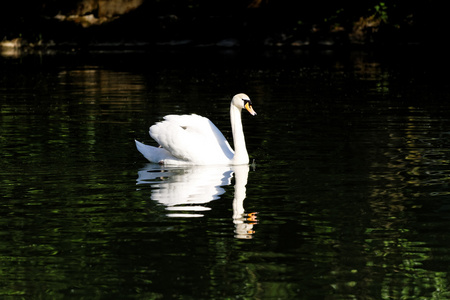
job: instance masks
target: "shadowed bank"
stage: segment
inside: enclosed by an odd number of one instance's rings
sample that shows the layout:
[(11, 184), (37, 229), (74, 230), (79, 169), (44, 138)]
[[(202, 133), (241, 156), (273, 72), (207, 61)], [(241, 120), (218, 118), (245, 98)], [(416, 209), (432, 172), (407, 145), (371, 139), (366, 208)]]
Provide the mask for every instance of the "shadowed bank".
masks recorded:
[(20, 0), (4, 2), (0, 10), (0, 37), (3, 47), (20, 47), (30, 49), (62, 48), (77, 51), (83, 49), (96, 48), (189, 47), (209, 46), (222, 47), (347, 47), (351, 45), (382, 46), (391, 45), (419, 44), (428, 46), (445, 43), (442, 34), (446, 29), (445, 3), (406, 1), (373, 1), (357, 3), (353, 1), (260, 1), (256, 0), (240, 1), (164, 1), (142, 0), (126, 1), (122, 0), (106, 1), (92, 0), (52, 1), (33, 1)]

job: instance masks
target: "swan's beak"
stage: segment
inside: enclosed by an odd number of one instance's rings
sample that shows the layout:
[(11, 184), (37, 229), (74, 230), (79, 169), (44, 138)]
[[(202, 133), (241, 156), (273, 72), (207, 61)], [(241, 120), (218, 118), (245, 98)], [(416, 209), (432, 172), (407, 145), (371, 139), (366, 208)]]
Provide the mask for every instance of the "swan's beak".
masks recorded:
[(244, 106), (249, 113), (253, 116), (255, 116), (257, 114), (253, 109), (249, 102), (245, 103), (245, 106)]

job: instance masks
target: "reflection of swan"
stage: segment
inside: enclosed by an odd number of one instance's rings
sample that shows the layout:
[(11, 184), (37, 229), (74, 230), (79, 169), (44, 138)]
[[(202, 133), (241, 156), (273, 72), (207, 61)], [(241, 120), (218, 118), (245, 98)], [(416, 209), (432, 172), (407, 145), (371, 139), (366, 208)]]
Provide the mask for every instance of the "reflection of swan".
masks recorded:
[[(236, 238), (251, 238), (252, 228), (256, 221), (255, 213), (249, 214), (245, 214), (243, 205), (246, 195), (246, 187), (249, 169), (249, 165), (231, 166), (192, 166), (180, 168), (181, 167), (164, 167), (153, 164), (149, 164), (138, 172), (137, 185), (151, 184), (152, 188), (152, 192), (151, 199), (165, 205), (167, 210), (172, 212), (167, 216), (172, 217), (200, 217), (204, 216), (200, 212), (209, 210), (211, 209), (203, 205), (213, 200), (219, 199), (221, 195), (225, 193), (223, 186), (230, 185), (233, 172), (235, 179), (235, 187), (233, 205), (233, 221), (235, 225)], [(173, 213), (173, 211), (178, 211), (178, 213)]]
[[(150, 183), (153, 188), (152, 191), (151, 199), (165, 205), (167, 210), (173, 211), (177, 210), (190, 211), (200, 211), (209, 210), (209, 208), (197, 205), (207, 203), (218, 198), (226, 191), (221, 187), (230, 184), (232, 173), (231, 167), (223, 166), (194, 166), (182, 168), (162, 168), (161, 166), (153, 164), (148, 164), (146, 168), (141, 169), (138, 173), (137, 185), (141, 184)], [(182, 216), (186, 217), (203, 216), (200, 214), (183, 214), (173, 215), (168, 216)]]
[(251, 101), (247, 95), (241, 93), (233, 96), (230, 107), (230, 116), (234, 145), (234, 152), (231, 148), (229, 144), (223, 135), (209, 119), (196, 115), (169, 115), (164, 117), (164, 121), (158, 123), (150, 127), (150, 135), (161, 147), (148, 146), (136, 141), (137, 149), (150, 161), (156, 163), (176, 165), (233, 165), (248, 164), (249, 159), (246, 147), (241, 118), (241, 111), (244, 107), (253, 115), (257, 115), (251, 105)]
[(233, 203), (233, 221), (235, 225), (235, 237), (244, 239), (248, 239), (252, 238), (253, 230), (253, 225), (257, 223), (256, 213), (245, 214), (243, 203), (245, 199), (246, 195), (246, 186), (248, 177), (249, 167), (248, 165), (242, 165), (238, 166), (234, 166), (233, 168), (235, 176), (235, 191)]

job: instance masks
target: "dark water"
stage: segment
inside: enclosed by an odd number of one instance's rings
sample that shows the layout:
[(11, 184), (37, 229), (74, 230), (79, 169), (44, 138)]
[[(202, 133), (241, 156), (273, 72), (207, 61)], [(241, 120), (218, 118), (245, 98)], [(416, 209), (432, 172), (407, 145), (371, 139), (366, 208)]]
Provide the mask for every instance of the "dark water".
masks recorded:
[[(108, 53), (35, 55), (0, 58), (0, 237), (0, 296), (4, 299), (417, 299), (445, 299), (450, 297), (450, 119), (449, 84), (441, 60), (416, 49), (404, 49), (396, 53), (336, 52), (327, 51), (251, 53)], [(150, 144), (148, 127), (169, 113), (197, 113), (208, 117), (231, 139), (228, 110), (231, 95), (245, 91), (252, 99), (257, 116), (244, 115), (244, 129), (253, 166), (236, 168), (171, 168), (148, 164), (135, 148), (134, 138)]]

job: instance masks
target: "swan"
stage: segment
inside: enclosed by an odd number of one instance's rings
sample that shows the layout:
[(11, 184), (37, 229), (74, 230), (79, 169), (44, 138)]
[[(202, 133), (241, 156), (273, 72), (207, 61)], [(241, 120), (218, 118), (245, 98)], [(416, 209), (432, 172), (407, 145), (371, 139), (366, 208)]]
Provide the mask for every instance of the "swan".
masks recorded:
[(249, 163), (249, 158), (246, 147), (241, 118), (241, 112), (244, 107), (254, 117), (256, 114), (252, 107), (252, 103), (249, 97), (245, 94), (239, 93), (232, 98), (230, 106), (230, 117), (234, 146), (234, 150), (232, 149), (224, 136), (216, 126), (207, 118), (195, 114), (187, 115), (168, 115), (163, 118), (164, 120), (150, 127), (149, 134), (161, 147), (149, 146), (135, 140), (136, 146), (139, 152), (151, 162), (167, 165), (241, 165)]

